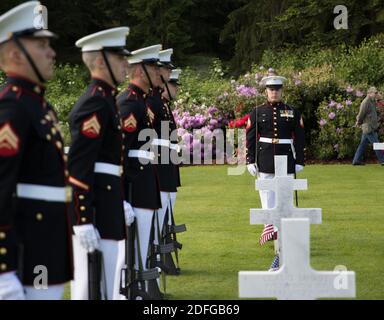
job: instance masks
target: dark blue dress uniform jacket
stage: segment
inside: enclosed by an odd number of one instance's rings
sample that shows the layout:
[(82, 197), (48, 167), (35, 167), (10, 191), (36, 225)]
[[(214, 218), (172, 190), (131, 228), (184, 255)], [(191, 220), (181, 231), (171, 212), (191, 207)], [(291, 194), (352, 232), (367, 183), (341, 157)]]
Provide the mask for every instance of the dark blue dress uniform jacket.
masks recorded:
[[(172, 102), (162, 97), (163, 103), (166, 108), (167, 108), (170, 121), (170, 126), (171, 132), (175, 132), (171, 135), (171, 142), (175, 144), (178, 144), (177, 125), (177, 124), (173, 115), (171, 106)], [(179, 164), (173, 164), (175, 165), (176, 177), (177, 185), (175, 186), (179, 187), (181, 186), (181, 182)]]
[[(164, 102), (161, 96), (162, 92), (160, 89), (154, 89), (153, 94), (148, 97), (147, 104), (152, 107), (155, 114), (154, 128), (158, 139), (162, 139), (170, 141), (172, 129), (172, 125), (171, 122), (173, 117), (169, 113), (168, 106)], [(163, 146), (157, 146), (157, 167), (159, 178), (160, 190), (166, 192), (176, 192), (178, 184), (177, 168), (171, 161), (171, 149)], [(164, 130), (168, 125), (168, 131), (161, 130), (162, 124), (163, 122)], [(162, 158), (162, 154), (164, 154), (167, 153), (167, 157)], [(166, 127), (164, 122), (168, 122)]]
[[(295, 164), (304, 165), (304, 155), (305, 137), (303, 120), (298, 110), (280, 102), (272, 104), (268, 102), (267, 103), (253, 109), (250, 115), (247, 127), (246, 139), (247, 143), (247, 164), (252, 163), (257, 163), (260, 172), (269, 173), (274, 173), (274, 155), (288, 155), (288, 173), (295, 173)], [(292, 145), (288, 144), (270, 143), (260, 142), (259, 137), (267, 138), (276, 139), (293, 139), (294, 150), (292, 150)], [(296, 159), (294, 159), (294, 151), (296, 154)]]
[(122, 173), (123, 154), (121, 118), (115, 100), (115, 90), (102, 80), (93, 79), (87, 90), (75, 105), (70, 114), (69, 119), (72, 142), (69, 153), (69, 162), (70, 182), (74, 188), (72, 211), (73, 222), (75, 225), (93, 223), (99, 232), (102, 239), (121, 240), (125, 238), (125, 226), (123, 204), (124, 195), (122, 177), (105, 173), (95, 173), (95, 163), (104, 163), (120, 167), (120, 173)]
[[(123, 128), (125, 136), (124, 140), (125, 152), (125, 164), (124, 171), (126, 199), (131, 203), (132, 207), (156, 210), (161, 207), (159, 180), (156, 166), (150, 161), (132, 157), (128, 157), (129, 150), (140, 150), (144, 144), (150, 145), (150, 140), (152, 139), (154, 130), (153, 126), (155, 119), (155, 114), (152, 107), (146, 103), (147, 96), (142, 89), (133, 84), (129, 84), (128, 88), (119, 96), (117, 101), (121, 113), (123, 124)], [(149, 134), (145, 141), (139, 141), (139, 135), (141, 131), (146, 129)], [(150, 147), (145, 150), (150, 151)]]
[[(35, 267), (41, 265), (46, 267), (48, 272), (48, 284), (59, 284), (71, 280), (73, 276), (71, 234), (70, 219), (68, 214), (66, 201), (70, 201), (71, 192), (68, 183), (68, 172), (66, 168), (66, 159), (63, 148), (63, 141), (55, 111), (45, 100), (44, 95), (45, 89), (26, 79), (16, 76), (9, 76), (6, 83), (0, 90), (0, 274), (18, 269), (22, 283), (26, 285), (32, 285), (36, 276), (34, 272)], [(39, 185), (49, 187), (67, 188), (67, 198), (62, 201), (37, 200), (17, 197), (17, 184)]]

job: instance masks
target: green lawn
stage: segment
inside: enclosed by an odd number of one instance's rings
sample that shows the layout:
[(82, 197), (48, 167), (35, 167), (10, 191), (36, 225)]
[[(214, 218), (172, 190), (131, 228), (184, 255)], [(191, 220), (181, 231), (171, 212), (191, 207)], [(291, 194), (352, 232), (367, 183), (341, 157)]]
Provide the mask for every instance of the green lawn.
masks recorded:
[[(267, 270), (273, 258), (272, 242), (262, 247), (257, 243), (262, 226), (249, 224), (249, 208), (260, 208), (258, 193), (254, 188), (254, 180), (248, 173), (238, 176), (227, 176), (227, 166), (208, 166), (206, 167), (186, 167), (181, 170), (183, 185), (178, 194), (175, 213), (177, 223), (186, 223), (188, 231), (178, 237), (184, 246), (180, 254), (182, 273), (181, 277), (167, 277), (167, 290), (170, 299), (238, 299), (238, 270)], [(311, 265), (315, 270), (332, 270), (338, 265), (343, 265), (356, 272), (357, 299), (384, 299), (384, 168), (377, 165), (367, 165), (363, 167), (354, 167), (350, 165), (310, 165), (297, 177), (308, 179), (308, 190), (299, 192), (299, 207), (321, 207), (323, 214), (323, 224), (311, 226)]]
[[(260, 208), (259, 196), (254, 187), (254, 179), (247, 173), (237, 176), (227, 176), (227, 166), (208, 166), (204, 167), (185, 167), (181, 169), (182, 182), (175, 208), (176, 223), (186, 223), (188, 231), (179, 236), (178, 240), (184, 244), (180, 254), (182, 276), (167, 277), (167, 291), (169, 299), (238, 299), (238, 272), (242, 270), (267, 270), (273, 258), (273, 244), (269, 243), (262, 247), (258, 244), (258, 239), (263, 226), (249, 224), (249, 208)], [(332, 270), (338, 265), (343, 265), (356, 272), (357, 292), (357, 299), (384, 299), (384, 168), (377, 165), (367, 165), (363, 167), (354, 167), (350, 165), (310, 165), (297, 177), (308, 179), (308, 190), (299, 192), (299, 207), (320, 207), (323, 211), (323, 224), (311, 226), (311, 263), (313, 268), (319, 270)]]

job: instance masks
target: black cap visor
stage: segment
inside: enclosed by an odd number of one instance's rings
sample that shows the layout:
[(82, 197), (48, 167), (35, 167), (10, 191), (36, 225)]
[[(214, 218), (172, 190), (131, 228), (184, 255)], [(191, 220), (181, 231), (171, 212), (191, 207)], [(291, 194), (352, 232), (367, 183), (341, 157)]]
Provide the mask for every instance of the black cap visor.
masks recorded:
[(172, 70), (176, 68), (171, 62), (162, 62), (160, 60), (160, 62), (161, 65), (159, 66)]
[(124, 56), (130, 56), (132, 55), (131, 52), (124, 47), (104, 47), (103, 49), (104, 51), (119, 55)]
[(278, 91), (279, 90), (284, 86), (281, 85), (267, 85), (266, 88), (267, 88)]
[(146, 65), (160, 66), (159, 65), (159, 60), (154, 58), (150, 59), (143, 59), (141, 63), (145, 64)]

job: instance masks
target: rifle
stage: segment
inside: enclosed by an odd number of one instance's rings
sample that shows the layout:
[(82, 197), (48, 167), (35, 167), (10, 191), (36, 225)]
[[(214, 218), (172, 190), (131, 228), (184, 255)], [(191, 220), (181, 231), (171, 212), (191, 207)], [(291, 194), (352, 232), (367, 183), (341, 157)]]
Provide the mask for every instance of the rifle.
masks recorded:
[[(136, 222), (135, 221), (130, 225), (126, 227), (126, 249), (125, 260), (126, 266), (121, 269), (120, 288), (120, 294), (124, 295), (129, 300), (149, 300), (151, 298), (146, 289), (145, 281), (153, 280), (159, 277), (158, 269), (152, 269), (143, 271), (140, 255), (140, 247)], [(135, 270), (135, 239), (137, 236), (138, 264), (139, 270)], [(131, 204), (132, 198), (132, 184), (128, 183), (128, 200)]]
[[(174, 214), (172, 208), (172, 204), (169, 200), (169, 205), (167, 211), (164, 224), (162, 239), (164, 245), (174, 244), (172, 245), (176, 248), (174, 249), (176, 264), (173, 259), (171, 252), (165, 254), (164, 261), (165, 270), (167, 274), (172, 275), (179, 275), (180, 273), (179, 261), (178, 254), (178, 250), (182, 250), (182, 244), (177, 241), (177, 233), (185, 232), (186, 228), (185, 224), (179, 225), (175, 224)], [(169, 219), (171, 219), (170, 223), (169, 225)]]
[[(126, 227), (126, 255), (125, 259), (126, 265), (121, 271), (120, 292), (123, 295), (129, 300), (145, 300), (160, 299), (160, 295), (152, 296), (154, 295), (148, 292), (153, 290), (152, 285), (150, 290), (147, 289), (145, 283), (147, 281), (152, 282), (159, 278), (158, 270), (155, 268), (144, 271), (141, 262), (140, 256), (138, 257), (139, 261), (139, 270), (135, 270), (135, 252), (134, 247), (135, 235), (137, 232), (137, 226), (134, 221), (131, 225)], [(138, 250), (140, 253), (139, 246), (138, 246)]]
[[(135, 221), (130, 225), (126, 227), (126, 231), (125, 254), (125, 262), (126, 266), (121, 271), (120, 294), (124, 295), (127, 300), (133, 300), (135, 296), (134, 288), (136, 275), (134, 267), (135, 257), (135, 250), (134, 246), (135, 238), (136, 223)], [(132, 200), (132, 184), (128, 182), (128, 200), (130, 204)]]
[(135, 256), (134, 258), (135, 250), (134, 252), (135, 229), (135, 221), (130, 226), (126, 226), (126, 240), (125, 261), (126, 265), (125, 268), (122, 268), (121, 272), (120, 293), (125, 296), (129, 300), (133, 300), (136, 295), (135, 290), (136, 273), (134, 268)]
[[(102, 300), (102, 291), (101, 284), (102, 280), (103, 272), (105, 272), (103, 262), (103, 254), (101, 250), (96, 249), (92, 252), (87, 252), (88, 264), (88, 300)], [(107, 296), (106, 279), (104, 273), (104, 299), (107, 300)], [(96, 222), (94, 218), (93, 225), (96, 226)], [(96, 216), (94, 213), (94, 217)]]

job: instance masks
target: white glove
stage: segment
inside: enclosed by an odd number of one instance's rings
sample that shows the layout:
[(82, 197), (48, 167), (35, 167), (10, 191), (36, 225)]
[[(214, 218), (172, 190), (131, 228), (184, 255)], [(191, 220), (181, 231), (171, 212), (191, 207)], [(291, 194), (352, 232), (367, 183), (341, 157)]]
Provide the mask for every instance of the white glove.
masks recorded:
[(255, 177), (256, 175), (257, 177), (258, 170), (257, 165), (253, 163), (254, 164), (248, 164), (247, 167), (248, 170), (251, 175)]
[(126, 225), (129, 226), (133, 223), (135, 218), (135, 214), (133, 209), (130, 203), (124, 201), (124, 205), (125, 221)]
[(79, 238), (81, 246), (88, 252), (92, 252), (99, 247), (99, 244), (100, 236), (96, 228), (91, 224), (85, 224), (83, 225), (73, 226), (73, 228), (75, 235)]
[(25, 298), (23, 288), (18, 278), (15, 273), (16, 272), (6, 272), (8, 273), (1, 274), (0, 277), (0, 300), (25, 300)]
[(295, 168), (296, 173), (302, 171), (304, 168), (304, 166), (297, 164), (296, 163)]

